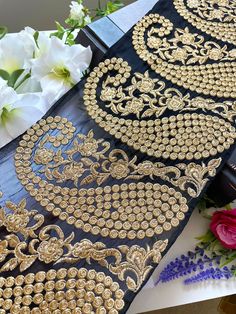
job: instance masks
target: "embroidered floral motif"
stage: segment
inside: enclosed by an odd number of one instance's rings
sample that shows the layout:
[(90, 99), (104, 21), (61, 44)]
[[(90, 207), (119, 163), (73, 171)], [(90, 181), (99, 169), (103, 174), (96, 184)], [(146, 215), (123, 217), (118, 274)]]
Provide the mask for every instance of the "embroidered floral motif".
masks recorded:
[[(110, 103), (105, 106), (109, 108), (118, 115), (120, 112), (123, 117), (131, 114), (136, 115), (138, 119), (153, 116), (159, 117), (164, 114), (167, 110), (183, 112), (189, 110), (193, 111), (201, 109), (205, 112), (210, 111), (214, 112), (231, 121), (232, 121), (236, 115), (236, 111), (233, 109), (236, 102), (233, 103), (229, 101), (218, 103), (211, 99), (207, 99), (199, 97), (191, 98), (189, 93), (183, 94), (175, 88), (166, 88), (166, 84), (162, 81), (158, 79), (153, 79), (149, 76), (149, 72), (147, 71), (143, 74), (139, 73), (135, 73), (131, 80), (131, 84), (127, 87), (119, 86), (119, 82), (114, 77), (109, 75), (103, 83), (100, 99)], [(111, 88), (114, 92), (111, 99), (104, 97)], [(217, 58), (217, 49), (212, 51), (212, 58)], [(139, 93), (139, 99), (137, 96)]]
[(232, 0), (187, 0), (186, 4), (189, 8), (193, 9), (193, 12), (197, 14), (199, 16), (206, 20), (217, 20), (221, 22), (236, 22), (236, 5), (234, 1)]
[(174, 0), (174, 4), (178, 12), (182, 16), (198, 29), (209, 34), (214, 37), (227, 42), (231, 43), (236, 44), (235, 24), (236, 18), (236, 5), (234, 0)]
[[(110, 265), (109, 269), (110, 269), (112, 273), (116, 274), (121, 281), (126, 277), (126, 282), (128, 289), (137, 292), (148, 275), (152, 267), (149, 262), (159, 263), (162, 258), (161, 252), (164, 252), (167, 246), (168, 242), (167, 240), (163, 241), (157, 241), (150, 250), (149, 246), (146, 250), (136, 245), (135, 245), (130, 248), (127, 245), (119, 246), (119, 248), (126, 256), (126, 261), (122, 262), (116, 266)], [(127, 274), (132, 273), (136, 278), (134, 279)]]
[[(157, 37), (161, 41), (156, 50), (153, 46), (153, 37), (160, 36), (160, 32), (158, 28), (152, 27), (147, 33), (148, 38), (147, 43), (148, 46), (155, 49), (155, 54), (159, 55), (163, 60), (167, 60), (174, 63), (179, 60), (183, 64), (193, 64), (197, 63), (202, 64), (209, 60), (219, 61), (228, 60), (234, 60), (234, 53), (228, 49), (226, 45), (222, 47), (216, 43), (211, 41), (205, 42), (204, 37), (195, 33), (190, 33), (189, 28), (182, 29), (176, 28), (174, 34), (174, 38), (169, 39), (165, 38), (161, 39)], [(151, 47), (149, 44), (151, 41)]]
[[(137, 291), (153, 266), (147, 264), (151, 261), (158, 264), (162, 257), (161, 253), (167, 248), (168, 240), (158, 241), (153, 245), (152, 249), (148, 247), (147, 250), (137, 245), (129, 246), (121, 246), (117, 248), (107, 248), (106, 245), (100, 242), (92, 243), (90, 240), (84, 239), (74, 244), (70, 243), (74, 240), (74, 232), (66, 238), (61, 228), (56, 225), (47, 225), (42, 228), (37, 227), (38, 235), (34, 234), (34, 237), (27, 243), (21, 240), (20, 235), (17, 237), (16, 232), (24, 236), (25, 232), (17, 227), (11, 231), (12, 233), (8, 234), (5, 239), (0, 241), (0, 262), (4, 262), (9, 255), (13, 256), (0, 268), (0, 272), (12, 270), (19, 266), (21, 272), (29, 268), (37, 259), (46, 264), (55, 263), (53, 264), (64, 263), (75, 263), (83, 259), (90, 263), (92, 259), (110, 270), (113, 274), (118, 275), (119, 279), (125, 281), (129, 290)], [(7, 227), (6, 215), (2, 217), (5, 219), (1, 221), (2, 225)], [(125, 278), (126, 272), (133, 275)], [(105, 259), (113, 257), (110, 263)], [(58, 236), (51, 236), (53, 231)], [(11, 203), (13, 208), (15, 204)], [(25, 228), (30, 223), (28, 222)], [(25, 201), (23, 201), (25, 207)]]
[[(133, 45), (135, 50), (140, 58), (149, 64), (152, 69), (157, 73), (176, 84), (190, 90), (207, 95), (228, 98), (236, 98), (235, 87), (236, 87), (235, 74), (235, 49), (231, 49), (226, 45), (221, 45), (213, 41), (206, 41), (203, 36), (196, 33), (190, 32), (188, 27), (183, 29), (177, 28), (166, 18), (157, 14), (150, 14), (137, 23), (133, 31)], [(226, 79), (227, 76), (227, 84), (222, 84), (222, 73)], [(174, 2), (183, 1), (181, 0), (175, 0)], [(215, 15), (219, 11), (214, 11)], [(208, 27), (211, 29), (215, 27)]]
[[(167, 167), (162, 163), (153, 163), (150, 161), (145, 161), (141, 163), (137, 163), (137, 159), (136, 155), (131, 161), (123, 150), (114, 149), (107, 155), (105, 150), (101, 157), (101, 161), (98, 156), (96, 161), (92, 158), (81, 158), (81, 162), (77, 162), (73, 159), (75, 155), (78, 159), (77, 153), (81, 152), (81, 147), (85, 147), (83, 143), (79, 145), (78, 141), (73, 141), (73, 148), (66, 151), (64, 157), (60, 148), (59, 153), (54, 151), (54, 155), (58, 157), (60, 155), (60, 162), (55, 164), (53, 163), (48, 164), (41, 172), (44, 173), (48, 180), (57, 180), (57, 182), (64, 182), (71, 179), (77, 187), (79, 183), (78, 181), (84, 173), (90, 173), (81, 180), (80, 185), (90, 184), (92, 182), (96, 180), (97, 184), (100, 185), (111, 176), (111, 178), (128, 180), (132, 179), (139, 180), (148, 175), (153, 180), (158, 177), (169, 182), (185, 191), (187, 184), (193, 185), (195, 189), (188, 188), (187, 190), (190, 196), (194, 197), (198, 196), (208, 180), (208, 178), (204, 178), (205, 175), (214, 176), (212, 170), (218, 168), (221, 162), (221, 159), (213, 159), (207, 167), (204, 163), (203, 166), (192, 163), (186, 167), (180, 165)], [(99, 143), (93, 153), (97, 156), (100, 149), (100, 145), (104, 146), (108, 149), (110, 144), (101, 139), (97, 140), (92, 136), (91, 130), (88, 134), (90, 142)], [(179, 106), (178, 98), (171, 98), (173, 109)], [(85, 142), (87, 141), (87, 136), (79, 134), (77, 136)], [(182, 176), (180, 169), (185, 170), (185, 175)], [(88, 155), (85, 149), (82, 152), (83, 155)], [(46, 144), (45, 139), (42, 143)], [(46, 147), (42, 149), (46, 151)], [(191, 172), (187, 170), (192, 169)]]

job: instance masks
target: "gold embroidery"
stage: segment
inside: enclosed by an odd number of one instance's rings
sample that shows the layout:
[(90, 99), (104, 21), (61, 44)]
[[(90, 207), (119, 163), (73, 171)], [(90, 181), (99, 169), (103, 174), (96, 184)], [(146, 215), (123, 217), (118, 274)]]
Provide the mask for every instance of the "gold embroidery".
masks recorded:
[[(193, 163), (187, 164), (178, 164), (177, 167), (167, 167), (163, 164), (159, 163), (154, 164), (151, 162), (147, 161), (137, 166), (137, 168), (131, 178), (140, 179), (145, 175), (149, 175), (151, 177), (158, 176), (165, 180), (169, 182), (173, 185), (188, 193), (190, 196), (195, 198), (199, 196), (201, 192), (204, 188), (209, 179), (208, 177), (214, 177), (216, 174), (216, 170), (220, 165), (223, 159), (219, 158), (210, 160), (207, 165), (203, 163), (201, 165)], [(184, 174), (182, 177), (179, 169), (184, 170)]]
[[(164, 231), (168, 231), (173, 227), (178, 226), (179, 221), (183, 220), (188, 209), (187, 200), (181, 193), (174, 189), (165, 185), (139, 182), (124, 183), (111, 186), (83, 189), (62, 187), (45, 181), (43, 176), (60, 180), (72, 180), (77, 184), (77, 177), (84, 184), (95, 182), (101, 183), (110, 176), (118, 180), (133, 180), (132, 176), (147, 173), (146, 163), (136, 163), (136, 156), (131, 162), (126, 153), (121, 150), (114, 150), (105, 155), (109, 146), (104, 140), (95, 140), (91, 132), (86, 136), (79, 135), (80, 141), (75, 140), (74, 145), (65, 152), (61, 153), (61, 148), (56, 152), (50, 147), (55, 146), (55, 136), (45, 136), (42, 144), (35, 150), (36, 142), (46, 133), (59, 127), (60, 133), (65, 131), (59, 120), (62, 118), (57, 117), (53, 118), (49, 117), (47, 121), (42, 120), (27, 132), (16, 151), (15, 160), (16, 171), (19, 179), (29, 193), (49, 212), (70, 224), (96, 235), (100, 234), (104, 237), (133, 239), (138, 238), (151, 237), (155, 234), (160, 234)], [(164, 169), (164, 164), (156, 164), (155, 176), (165, 178), (169, 175), (177, 180), (181, 176), (178, 167), (168, 167)], [(88, 166), (88, 170), (92, 172), (92, 179), (85, 170), (85, 177), (80, 177), (82, 167), (80, 165), (78, 173), (69, 171), (64, 177), (64, 168), (77, 163), (82, 163), (82, 159), (84, 165)], [(74, 153), (78, 155), (78, 151), (83, 154), (81, 160), (77, 161), (73, 158)], [(36, 136), (40, 125), (44, 127), (45, 131)], [(92, 146), (94, 158), (88, 153)], [(31, 166), (31, 160), (35, 160), (34, 171)], [(100, 172), (99, 157), (103, 166)], [(63, 144), (58, 140), (57, 147)], [(89, 141), (92, 145), (84, 146)], [(69, 123), (64, 120), (65, 126)], [(43, 159), (39, 156), (48, 156)], [(47, 166), (42, 169), (41, 165)], [(44, 164), (49, 161), (49, 165)], [(56, 174), (52, 171), (56, 169)]]
[[(169, 20), (157, 14), (150, 14), (137, 23), (133, 32), (133, 42), (134, 48), (141, 59), (147, 62), (154, 71), (173, 83), (196, 92), (208, 95), (228, 98), (229, 97), (236, 98), (235, 87), (236, 89), (236, 69), (235, 62), (223, 61), (224, 60), (235, 60), (236, 56), (236, 49), (228, 50), (226, 46), (222, 48), (217, 44), (213, 42), (207, 42), (202, 47), (202, 36), (189, 33), (187, 29), (183, 30), (175, 29), (175, 38), (170, 40), (164, 38), (170, 31)], [(207, 60), (215, 62), (203, 65)], [(201, 65), (194, 65), (197, 61)], [(159, 25), (155, 29), (153, 25)], [(146, 32), (149, 39), (146, 40)], [(157, 34), (160, 37), (152, 36)]]
[(172, 179), (171, 182), (174, 186), (178, 186), (181, 190), (187, 189), (188, 194), (193, 197), (195, 198), (199, 196), (201, 192), (209, 180), (206, 176), (214, 177), (216, 174), (216, 169), (220, 166), (222, 159), (221, 158), (217, 159), (210, 160), (207, 166), (203, 163), (202, 165), (198, 165), (194, 163), (191, 163), (187, 165), (185, 164), (179, 164), (177, 168), (185, 170), (185, 176), (183, 176), (177, 179)]
[[(143, 74), (139, 73), (135, 73), (131, 80), (132, 84), (124, 88), (118, 84), (121, 82), (113, 76), (108, 75), (105, 81), (102, 82), (101, 100), (109, 103), (106, 107), (111, 109), (116, 114), (121, 113), (121, 116), (126, 116), (133, 114), (140, 118), (150, 117), (154, 115), (159, 118), (162, 115), (168, 110), (175, 112), (194, 111), (201, 109), (205, 112), (208, 111), (218, 114), (232, 122), (236, 114), (236, 102), (227, 101), (218, 103), (211, 99), (205, 99), (201, 97), (191, 98), (189, 93), (183, 95), (181, 92), (174, 88), (166, 88), (166, 84), (162, 81), (158, 79), (153, 79), (149, 76), (149, 72), (147, 71)], [(138, 98), (137, 94), (141, 95)]]
[[(155, 120), (134, 120), (115, 117), (100, 108), (97, 102), (97, 94), (98, 82), (107, 70), (126, 71), (125, 79), (131, 71), (129, 65), (121, 59), (112, 58), (101, 63), (91, 73), (85, 86), (84, 95), (84, 101), (89, 114), (103, 129), (130, 146), (150, 156), (161, 157), (165, 159), (178, 160), (189, 160), (207, 158), (228, 149), (234, 143), (235, 135), (235, 128), (224, 120), (215, 116), (205, 115), (197, 113), (186, 113)], [(231, 108), (227, 108), (228, 102), (222, 103), (221, 105), (213, 104), (212, 101), (202, 101), (202, 98), (195, 98), (190, 101), (186, 109), (191, 111), (194, 107), (200, 109), (206, 110), (206, 108), (215, 112), (220, 113), (223, 105), (223, 114), (232, 119), (235, 113), (232, 113), (235, 105)], [(183, 101), (188, 101), (188, 95), (182, 98), (172, 90), (167, 90), (168, 95), (162, 98), (163, 107), (160, 106), (161, 110), (166, 110), (167, 108), (184, 110), (182, 106)], [(123, 84), (122, 76), (119, 74), (113, 76), (115, 86), (118, 86), (122, 79)], [(107, 79), (111, 82), (112, 77)]]
[[(6, 258), (13, 255), (0, 269), (0, 272), (11, 271), (19, 266), (20, 273), (32, 266), (37, 259), (42, 262), (48, 264), (52, 263), (56, 264), (61, 263), (76, 263), (83, 259), (90, 264), (92, 260), (96, 261), (101, 265), (107, 268), (121, 280), (126, 282), (128, 289), (134, 291), (138, 290), (148, 274), (149, 270), (153, 267), (147, 265), (150, 260), (158, 264), (162, 258), (161, 253), (167, 248), (168, 240), (163, 241), (161, 240), (156, 242), (151, 249), (148, 247), (147, 251), (139, 246), (134, 245), (129, 248), (128, 246), (120, 246), (117, 248), (108, 248), (101, 242), (92, 243), (90, 240), (84, 239), (74, 244), (70, 243), (74, 240), (74, 233), (72, 233), (66, 238), (61, 228), (56, 225), (48, 225), (40, 228), (44, 220), (43, 216), (39, 214), (41, 222), (34, 230), (39, 232), (37, 236), (36, 232), (26, 233), (25, 230), (28, 230), (29, 220), (21, 229), (15, 223), (9, 231), (8, 217), (5, 213), (5, 209), (1, 208), (1, 225), (7, 228), (10, 233), (4, 239), (0, 241), (0, 262), (5, 262)], [(25, 210), (26, 201), (22, 200), (19, 205), (9, 202), (6, 203), (6, 207), (16, 212), (24, 210), (25, 217), (30, 217), (32, 211)], [(125, 279), (125, 272), (132, 273), (136, 281), (129, 276)], [(17, 233), (23, 235), (27, 242), (22, 241), (20, 237)], [(107, 258), (112, 258), (108, 264)], [(12, 220), (16, 218), (13, 213)]]
[[(57, 184), (70, 180), (74, 181), (75, 186), (81, 186), (89, 184), (95, 181), (99, 186), (110, 178), (127, 180), (132, 179), (139, 180), (148, 175), (153, 181), (155, 177), (159, 177), (186, 191), (185, 185), (190, 183), (194, 186), (195, 190), (191, 189), (186, 189), (190, 196), (194, 197), (198, 196), (208, 180), (209, 179), (203, 177), (207, 175), (214, 176), (214, 171), (218, 168), (221, 162), (221, 158), (209, 162), (207, 167), (203, 162), (203, 166), (192, 163), (186, 167), (182, 165), (172, 166), (167, 167), (162, 163), (158, 162), (154, 164), (148, 160), (138, 164), (136, 155), (130, 161), (128, 156), (123, 150), (115, 149), (107, 153), (110, 148), (110, 144), (102, 139), (96, 140), (92, 130), (87, 135), (79, 134), (76, 136), (81, 140), (81, 144), (75, 139), (71, 148), (63, 153), (61, 149), (55, 152), (45, 146), (50, 136), (46, 136), (39, 144), (34, 156), (34, 160), (37, 164), (46, 165), (40, 172), (45, 174), (45, 177), (49, 180), (56, 180)], [(50, 155), (51, 159), (47, 159), (47, 164), (39, 158), (42, 150), (45, 156)], [(80, 162), (76, 161), (79, 152), (81, 156)], [(180, 169), (185, 170), (185, 174), (182, 178)], [(91, 145), (87, 146), (88, 142), (93, 143), (93, 149), (91, 152)]]
[(121, 263), (117, 266), (110, 265), (109, 269), (110, 269), (112, 273), (117, 274), (120, 280), (124, 280), (125, 274), (128, 273), (133, 273), (137, 277), (136, 282), (134, 279), (127, 275), (126, 282), (128, 289), (137, 292), (148, 275), (148, 274), (153, 267), (148, 263), (153, 262), (158, 264), (162, 258), (161, 253), (165, 250), (168, 243), (167, 241), (157, 241), (153, 246), (151, 250), (148, 246), (147, 250), (136, 245), (135, 245), (130, 248), (125, 245), (119, 246), (119, 248), (126, 256), (126, 261)]
[(41, 271), (35, 274), (31, 273), (24, 276), (19, 274), (15, 278), (11, 276), (6, 278), (0, 277), (0, 285), (1, 301), (0, 305), (1, 311), (9, 313), (30, 313), (34, 314), (39, 313), (89, 313), (111, 313), (118, 314), (120, 310), (124, 307), (124, 293), (120, 288), (119, 284), (113, 280), (110, 276), (106, 276), (103, 272), (97, 272), (93, 269), (89, 270), (82, 268), (78, 270), (75, 268), (63, 269), (55, 270), (52, 269), (47, 272)]
[(235, 28), (236, 16), (235, 12), (236, 8), (235, 1), (233, 0), (174, 0), (173, 2), (179, 14), (192, 24), (194, 26), (200, 30), (218, 39), (231, 43), (236, 44), (236, 37)]
[[(190, 33), (188, 26), (184, 29), (176, 28), (174, 33), (174, 37), (170, 39), (163, 38), (163, 30), (160, 28), (152, 27), (147, 33), (147, 46), (152, 49), (155, 54), (159, 56), (163, 60), (165, 60), (171, 63), (175, 63), (178, 62), (184, 65), (199, 64), (203, 64), (207, 61), (231, 61), (236, 59), (236, 49), (229, 50), (225, 44), (222, 48), (219, 44), (211, 41), (204, 42), (204, 37), (195, 33)], [(172, 29), (174, 25), (169, 22)], [(133, 42), (135, 46), (136, 44), (135, 39)], [(169, 31), (169, 26), (165, 28)], [(139, 36), (134, 36), (134, 39), (138, 37)]]

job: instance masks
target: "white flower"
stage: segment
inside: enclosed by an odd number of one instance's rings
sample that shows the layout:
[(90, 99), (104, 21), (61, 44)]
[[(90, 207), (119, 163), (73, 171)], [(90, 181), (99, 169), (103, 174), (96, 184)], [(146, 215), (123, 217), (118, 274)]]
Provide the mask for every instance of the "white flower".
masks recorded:
[(77, 20), (77, 21), (82, 23), (85, 16), (84, 10), (84, 6), (80, 3), (79, 3), (76, 1), (72, 1), (70, 5), (70, 16), (73, 20)]
[(0, 79), (0, 148), (7, 144), (15, 138), (23, 133), (36, 122), (44, 115), (46, 111), (48, 106), (44, 99), (38, 94), (27, 94), (19, 95), (15, 92), (13, 88), (7, 86), (6, 81)]
[(30, 61), (33, 56), (34, 50), (35, 48), (33, 40), (24, 32), (20, 32), (19, 34), (7, 34), (4, 38), (0, 40), (0, 69), (4, 70), (10, 74), (17, 70), (22, 69), (29, 69), (30, 65)]
[(51, 104), (61, 97), (64, 94), (82, 78), (84, 71), (88, 68), (91, 61), (92, 55), (90, 47), (86, 48), (80, 45), (69, 46), (65, 44), (59, 39), (55, 37), (51, 37), (49, 44), (48, 49), (37, 58), (32, 60), (32, 78), (39, 81), (44, 95), (48, 101)]

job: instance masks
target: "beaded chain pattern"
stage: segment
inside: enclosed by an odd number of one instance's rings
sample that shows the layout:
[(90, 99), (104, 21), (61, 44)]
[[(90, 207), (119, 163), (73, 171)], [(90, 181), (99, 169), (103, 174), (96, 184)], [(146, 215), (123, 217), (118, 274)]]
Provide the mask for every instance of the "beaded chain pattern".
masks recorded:
[(234, 0), (174, 0), (173, 2), (178, 13), (185, 19), (194, 26), (200, 30), (216, 38), (236, 45), (236, 34), (235, 30), (236, 16), (236, 5)]
[[(230, 122), (216, 116), (199, 113), (177, 113), (187, 108), (184, 102), (188, 100), (189, 95), (183, 96), (174, 89), (167, 90), (167, 95), (161, 98), (165, 106), (156, 103), (155, 108), (159, 109), (158, 115), (166, 113), (167, 108), (172, 114), (172, 115), (157, 119), (127, 119), (110, 114), (99, 106), (97, 98), (99, 94), (99, 82), (103, 87), (100, 93), (101, 100), (109, 102), (108, 107), (113, 107), (113, 113), (116, 106), (116, 98), (120, 98), (127, 99), (122, 94), (122, 86), (130, 76), (131, 69), (127, 62), (120, 58), (113, 58), (100, 63), (90, 74), (85, 85), (84, 96), (85, 105), (89, 114), (103, 129), (109, 133), (135, 149), (147, 154), (149, 156), (161, 157), (165, 159), (178, 160), (198, 160), (216, 155), (230, 148), (235, 139), (235, 129)], [(191, 107), (211, 112), (216, 112), (232, 121), (232, 114), (234, 117), (235, 111), (233, 111), (235, 104), (228, 102), (222, 104), (223, 110), (215, 104), (210, 101), (205, 101), (197, 98), (190, 101), (196, 105), (189, 105), (189, 111), (193, 111)], [(133, 97), (122, 106), (130, 114), (136, 115), (143, 112), (145, 107), (145, 102), (149, 102), (149, 106), (153, 108), (155, 99), (152, 103), (151, 97), (146, 94), (141, 94), (140, 97)], [(132, 83), (137, 85), (137, 89), (142, 93), (145, 89), (145, 92), (155, 94), (156, 90), (153, 87), (156, 81), (146, 76), (140, 76), (140, 81), (136, 82), (132, 77)], [(104, 84), (100, 82), (104, 76), (107, 77)], [(132, 92), (133, 87), (127, 87), (128, 93)], [(106, 86), (108, 81), (113, 86)]]
[(53, 269), (46, 272), (42, 271), (35, 273), (29, 273), (26, 275), (20, 275), (13, 277), (0, 277), (0, 291), (1, 295), (0, 300), (1, 313), (30, 313), (34, 314), (43, 313), (59, 313), (68, 314), (79, 313), (83, 314), (102, 313), (118, 314), (120, 310), (124, 307), (124, 303), (123, 299), (124, 293), (120, 288), (118, 283), (113, 281), (111, 277), (106, 275), (102, 272), (97, 272), (93, 269), (89, 270), (82, 268), (79, 269), (73, 268), (66, 269), (62, 268), (57, 271)]
[[(236, 94), (235, 90), (236, 86), (236, 61), (236, 49), (230, 49), (225, 45), (221, 47), (217, 44), (213, 42), (205, 42), (203, 37), (197, 34), (190, 33), (188, 29), (175, 29), (173, 25), (169, 20), (158, 14), (151, 14), (146, 16), (139, 22), (135, 25), (133, 33), (133, 45), (135, 50), (139, 57), (143, 60), (158, 74), (175, 84), (182, 86), (186, 89), (202, 94), (206, 95), (229, 98), (236, 98)], [(174, 38), (168, 39), (168, 35), (174, 33)]]

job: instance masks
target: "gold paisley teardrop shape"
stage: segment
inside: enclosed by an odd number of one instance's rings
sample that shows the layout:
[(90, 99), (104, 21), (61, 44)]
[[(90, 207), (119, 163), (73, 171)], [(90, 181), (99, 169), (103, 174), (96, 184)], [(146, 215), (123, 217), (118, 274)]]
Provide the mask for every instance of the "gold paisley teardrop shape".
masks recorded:
[(98, 272), (92, 269), (88, 270), (84, 268), (70, 268), (68, 269), (62, 268), (58, 270), (52, 269), (46, 272), (29, 273), (23, 276), (0, 278), (1, 303), (0, 310), (6, 313), (30, 313), (34, 314), (43, 313), (66, 313), (70, 314), (77, 313), (105, 313), (111, 313), (118, 314), (121, 309), (125, 306), (123, 301), (124, 293), (120, 288), (118, 283), (113, 281), (111, 277), (106, 275), (102, 272)]
[(96, 106), (88, 106), (88, 111), (92, 118), (102, 127), (111, 134), (133, 148), (149, 155), (150, 156), (161, 157), (165, 159), (178, 160), (198, 160), (212, 156), (215, 156), (225, 150), (229, 149), (234, 142), (236, 137), (235, 128), (229, 123), (222, 119), (215, 116), (193, 113), (179, 114), (175, 116), (166, 117), (161, 119), (145, 121), (120, 119), (107, 114)]
[(205, 32), (210, 35), (216, 38), (236, 45), (236, 34), (235, 30), (236, 16), (236, 4), (234, 0), (217, 0), (213, 1), (205, 0), (201, 1), (197, 0), (174, 0), (173, 2), (176, 9), (180, 15), (190, 23), (201, 31)]
[[(180, 221), (185, 218), (185, 214), (188, 210), (187, 200), (176, 188), (172, 188), (165, 185), (139, 182), (140, 176), (135, 179), (135, 171), (131, 172), (132, 168), (138, 170), (142, 176), (148, 175), (150, 164), (141, 163), (138, 169), (135, 164), (136, 156), (130, 161), (124, 151), (116, 149), (109, 152), (109, 144), (101, 139), (95, 140), (91, 131), (86, 135), (77, 134), (81, 141), (77, 141), (73, 134), (75, 130), (68, 120), (60, 117), (48, 117), (46, 121), (42, 120), (27, 131), (16, 150), (15, 161), (16, 171), (19, 179), (30, 195), (44, 207), (49, 212), (70, 224), (86, 232), (105, 237), (128, 239), (151, 237), (178, 226)], [(161, 175), (170, 172), (178, 182), (180, 175), (180, 169), (170, 167), (165, 171), (156, 169), (154, 173)], [(110, 177), (114, 179), (123, 181), (128, 178), (134, 182), (131, 183), (122, 183), (104, 186), (103, 181)], [(66, 153), (62, 153), (62, 146), (68, 141), (68, 134), (73, 143), (67, 146)], [(75, 188), (67, 188), (67, 181), (74, 181)], [(98, 170), (99, 161), (102, 172)], [(83, 177), (88, 172), (92, 174)], [(76, 160), (72, 156), (77, 155)], [(89, 187), (82, 189), (84, 185)], [(49, 132), (53, 131), (54, 136)]]
[[(221, 47), (219, 44), (212, 41), (204, 42), (204, 37), (190, 32), (188, 28), (182, 29), (175, 29), (172, 23), (167, 19), (157, 14), (150, 14), (137, 23), (133, 31), (133, 45), (139, 57), (150, 65), (154, 71), (173, 83), (182, 86), (186, 89), (207, 95), (229, 98), (229, 97), (236, 98), (236, 49), (229, 49), (226, 45)], [(165, 37), (173, 32), (172, 38)]]

